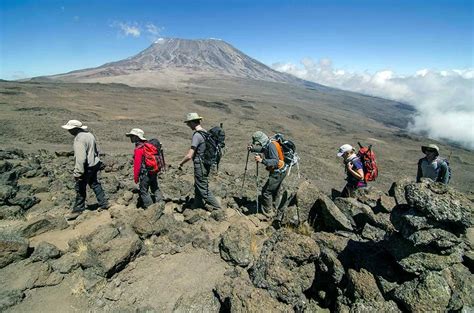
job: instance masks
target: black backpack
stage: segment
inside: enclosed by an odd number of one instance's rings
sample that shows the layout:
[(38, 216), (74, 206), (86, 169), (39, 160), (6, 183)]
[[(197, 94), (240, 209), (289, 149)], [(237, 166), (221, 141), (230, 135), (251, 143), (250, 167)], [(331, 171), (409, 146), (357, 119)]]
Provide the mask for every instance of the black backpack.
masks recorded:
[(284, 156), (284, 161), (287, 165), (292, 166), (298, 163), (299, 159), (299, 157), (297, 153), (296, 152), (296, 145), (290, 140), (284, 139), (283, 135), (280, 133), (278, 133), (274, 135), (272, 139), (278, 141), (282, 148)]
[(211, 166), (216, 165), (218, 170), (220, 161), (224, 152), (225, 142), (225, 134), (224, 130), (220, 127), (217, 126), (210, 129), (209, 132), (201, 131), (197, 131), (203, 136), (205, 143), (206, 147), (202, 158), (202, 162), (206, 165)]

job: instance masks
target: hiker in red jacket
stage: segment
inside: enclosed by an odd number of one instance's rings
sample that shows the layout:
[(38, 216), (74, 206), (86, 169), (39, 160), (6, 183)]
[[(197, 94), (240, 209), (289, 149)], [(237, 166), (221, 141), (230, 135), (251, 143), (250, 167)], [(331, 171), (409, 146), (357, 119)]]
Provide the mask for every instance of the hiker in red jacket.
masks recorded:
[[(147, 141), (144, 135), (144, 131), (135, 127), (129, 133), (125, 133), (127, 137), (130, 137), (130, 141), (135, 144), (133, 168), (134, 170), (134, 182), (139, 184), (139, 193), (142, 207), (145, 208), (149, 207), (153, 203), (158, 202), (162, 200), (162, 194), (159, 187), (157, 177), (157, 172), (150, 170), (145, 163), (145, 158)], [(152, 192), (150, 196), (148, 189)]]

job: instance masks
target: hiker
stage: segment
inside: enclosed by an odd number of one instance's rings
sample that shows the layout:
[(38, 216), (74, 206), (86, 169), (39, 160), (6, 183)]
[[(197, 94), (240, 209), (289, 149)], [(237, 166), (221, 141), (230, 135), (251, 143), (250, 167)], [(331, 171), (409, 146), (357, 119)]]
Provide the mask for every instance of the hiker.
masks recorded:
[[(157, 176), (158, 172), (158, 168), (155, 170), (150, 170), (146, 165), (145, 159), (147, 140), (144, 136), (144, 131), (138, 128), (135, 128), (125, 135), (130, 138), (131, 143), (135, 144), (133, 162), (134, 182), (139, 184), (139, 193), (141, 205), (145, 209), (154, 203), (161, 201), (163, 197), (159, 187)], [(151, 195), (148, 190), (150, 189)]]
[(352, 197), (356, 189), (367, 187), (364, 177), (363, 163), (357, 155), (354, 148), (348, 144), (343, 144), (339, 149), (337, 155), (338, 157), (342, 157), (347, 177), (346, 178), (347, 182), (341, 194), (343, 198), (344, 197)]
[(213, 194), (209, 189), (208, 178), (210, 171), (211, 165), (203, 163), (203, 158), (205, 153), (206, 147), (205, 139), (202, 133), (207, 131), (201, 126), (202, 117), (201, 117), (196, 113), (189, 113), (184, 122), (193, 132), (191, 144), (190, 148), (180, 163), (178, 168), (182, 171), (182, 166), (189, 161), (192, 160), (194, 165), (194, 187), (195, 191), (193, 208), (205, 208), (206, 204), (209, 210), (222, 208), (220, 204)]
[(248, 150), (255, 153), (255, 160), (257, 163), (262, 163), (266, 168), (269, 173), (268, 179), (262, 189), (261, 194), (262, 199), (261, 204), (262, 213), (268, 218), (272, 218), (277, 213), (276, 210), (279, 204), (277, 201), (279, 196), (279, 192), (283, 181), (286, 176), (287, 165), (284, 161), (284, 157), (281, 145), (275, 140), (270, 140), (267, 135), (260, 131), (256, 131), (252, 136), (252, 145), (248, 145)]
[(421, 151), (426, 155), (418, 161), (418, 167), (416, 181), (420, 182), (422, 178), (429, 178), (436, 182), (440, 182), (444, 184), (448, 184), (450, 177), (450, 171), (448, 161), (439, 157), (439, 150), (438, 146), (433, 144), (429, 144), (429, 145), (421, 147)]
[(86, 186), (89, 185), (95, 193), (98, 203), (100, 209), (107, 209), (109, 204), (101, 184), (98, 180), (98, 173), (102, 168), (102, 163), (99, 158), (99, 152), (94, 135), (87, 131), (87, 127), (77, 120), (69, 120), (62, 128), (67, 129), (69, 133), (75, 137), (73, 146), (74, 150), (75, 164), (73, 174), (75, 182), (76, 199), (71, 213), (66, 216), (66, 220), (74, 220), (85, 210), (86, 192)]

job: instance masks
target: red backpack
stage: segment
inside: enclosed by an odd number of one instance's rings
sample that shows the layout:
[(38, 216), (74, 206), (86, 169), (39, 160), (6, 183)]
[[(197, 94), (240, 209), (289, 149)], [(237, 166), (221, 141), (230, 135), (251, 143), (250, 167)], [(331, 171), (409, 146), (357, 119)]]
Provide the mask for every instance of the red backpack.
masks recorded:
[(368, 182), (371, 181), (375, 181), (378, 175), (378, 169), (376, 161), (376, 156), (372, 149), (372, 144), (367, 147), (362, 146), (360, 142), (358, 142), (358, 144), (360, 148), (357, 154), (358, 157), (361, 161), (363, 165), (364, 175), (364, 181)]
[(162, 172), (165, 168), (165, 163), (164, 156), (161, 144), (158, 139), (151, 139), (144, 143), (144, 150), (143, 157), (146, 167), (150, 173), (154, 174)]

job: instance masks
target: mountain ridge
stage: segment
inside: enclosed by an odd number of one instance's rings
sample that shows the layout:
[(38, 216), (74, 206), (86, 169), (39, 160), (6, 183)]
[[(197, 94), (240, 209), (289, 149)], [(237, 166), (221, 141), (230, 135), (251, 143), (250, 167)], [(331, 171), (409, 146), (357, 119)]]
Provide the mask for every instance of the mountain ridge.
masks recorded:
[[(133, 56), (120, 60), (106, 63), (97, 67), (77, 70), (66, 73), (47, 76), (41, 78), (80, 82), (115, 82), (114, 77), (122, 77), (116, 82), (123, 82), (124, 76), (130, 76), (130, 85), (147, 86), (147, 81), (153, 80), (154, 76), (163, 76), (174, 77), (179, 81), (204, 76), (223, 76), (292, 84), (322, 89), (329, 88), (312, 82), (306, 81), (289, 74), (279, 72), (249, 56), (223, 40), (217, 39), (194, 39), (160, 38), (148, 47)], [(134, 80), (140, 82), (134, 84)]]

